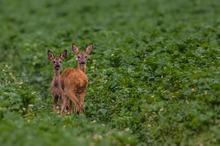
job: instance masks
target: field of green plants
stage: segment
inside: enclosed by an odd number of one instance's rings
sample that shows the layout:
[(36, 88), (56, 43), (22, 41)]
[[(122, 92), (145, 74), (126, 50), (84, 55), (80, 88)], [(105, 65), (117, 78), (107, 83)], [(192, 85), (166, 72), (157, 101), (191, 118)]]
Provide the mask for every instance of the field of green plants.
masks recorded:
[[(155, 146), (164, 145), (182, 146), (187, 145), (199, 146), (220, 145), (220, 0), (214, 0), (111, 0), (107, 1), (97, 0), (39, 0), (35, 1), (23, 0), (0, 0), (0, 7), (0, 106), (0, 146), (46, 146), (51, 145), (55, 146), (62, 145), (93, 146), (132, 146), (136, 145), (140, 146), (149, 145)], [(80, 48), (84, 49), (88, 43), (93, 43), (94, 47), (88, 61), (86, 71), (89, 81), (85, 102), (85, 113), (79, 115), (75, 114), (62, 116), (57, 113), (53, 112), (53, 101), (49, 86), (53, 77), (53, 68), (47, 56), (47, 50), (51, 50), (58, 56), (64, 49), (68, 51), (67, 58), (63, 62), (61, 71), (69, 67), (77, 67), (77, 62), (71, 48), (71, 43), (76, 43)]]

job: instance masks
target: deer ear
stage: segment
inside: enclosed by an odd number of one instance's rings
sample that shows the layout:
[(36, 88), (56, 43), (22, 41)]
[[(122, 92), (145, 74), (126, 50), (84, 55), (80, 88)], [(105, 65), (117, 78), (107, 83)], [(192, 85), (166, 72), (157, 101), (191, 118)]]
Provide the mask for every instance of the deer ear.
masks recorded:
[(55, 57), (52, 52), (53, 51), (48, 50), (48, 58), (51, 60), (53, 60)]
[(72, 49), (75, 54), (78, 54), (80, 51), (76, 44), (74, 42), (72, 45)]
[(93, 48), (93, 44), (89, 44), (86, 49), (85, 53), (90, 54)]
[(61, 55), (60, 56), (61, 61), (62, 60), (67, 57), (67, 50), (63, 51)]

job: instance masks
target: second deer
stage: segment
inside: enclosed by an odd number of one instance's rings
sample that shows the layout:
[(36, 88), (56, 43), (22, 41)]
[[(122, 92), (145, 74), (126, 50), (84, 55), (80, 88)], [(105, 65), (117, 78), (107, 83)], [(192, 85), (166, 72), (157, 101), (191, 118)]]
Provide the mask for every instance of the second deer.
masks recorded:
[(54, 75), (51, 85), (51, 90), (54, 102), (53, 110), (56, 111), (57, 107), (58, 98), (59, 99), (63, 98), (62, 97), (63, 92), (61, 87), (60, 80), (60, 70), (62, 62), (63, 59), (66, 58), (67, 54), (67, 51), (66, 50), (62, 52), (62, 53), (59, 57), (55, 57), (52, 52), (53, 51), (48, 50), (48, 57), (51, 61), (53, 63), (54, 71)]
[(74, 104), (74, 111), (78, 113), (80, 113), (84, 112), (84, 99), (86, 92), (86, 88), (88, 84), (88, 79), (85, 73), (86, 67), (87, 58), (90, 53), (92, 50), (93, 46), (92, 44), (88, 45), (85, 51), (80, 51), (80, 50), (73, 42), (72, 47), (72, 49), (76, 56), (77, 56), (78, 62), (78, 67), (76, 68), (69, 68), (63, 71), (63, 72), (61, 75), (61, 85), (65, 95), (61, 108), (61, 114), (63, 114), (64, 110), (67, 105), (67, 97), (71, 100), (70, 103), (70, 111), (71, 109), (71, 102), (75, 103)]

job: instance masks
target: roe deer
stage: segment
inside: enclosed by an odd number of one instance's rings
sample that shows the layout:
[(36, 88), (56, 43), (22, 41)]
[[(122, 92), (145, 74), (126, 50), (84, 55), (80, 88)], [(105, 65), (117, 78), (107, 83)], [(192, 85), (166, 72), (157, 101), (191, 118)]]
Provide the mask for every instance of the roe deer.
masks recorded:
[(92, 44), (88, 45), (85, 51), (80, 51), (78, 47), (73, 43), (72, 45), (72, 49), (76, 56), (77, 56), (78, 62), (78, 67), (76, 68), (71, 68), (65, 69), (61, 75), (61, 85), (63, 90), (65, 94), (63, 102), (61, 108), (61, 114), (62, 114), (65, 108), (67, 103), (67, 100), (66, 95), (70, 100), (70, 113), (72, 109), (72, 101), (74, 104), (74, 112), (75, 112), (79, 113), (84, 112), (84, 100), (87, 84), (88, 86), (88, 81), (87, 77), (85, 73), (86, 67), (87, 58), (90, 53), (92, 50), (93, 46)]
[(54, 69), (54, 75), (51, 85), (51, 90), (54, 102), (53, 111), (56, 111), (58, 99), (62, 100), (62, 95), (63, 93), (60, 82), (60, 69), (62, 64), (62, 60), (67, 57), (67, 50), (63, 51), (61, 55), (59, 57), (55, 57), (52, 52), (53, 51), (48, 50), (48, 56), (51, 61), (52, 61)]

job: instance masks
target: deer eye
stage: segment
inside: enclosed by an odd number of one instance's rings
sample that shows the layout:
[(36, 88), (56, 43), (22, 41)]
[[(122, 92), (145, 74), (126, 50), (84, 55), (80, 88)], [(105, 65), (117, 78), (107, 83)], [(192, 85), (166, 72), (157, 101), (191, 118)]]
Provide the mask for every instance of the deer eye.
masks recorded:
[(52, 62), (55, 63), (55, 61)]
[(78, 56), (78, 60), (80, 57), (81, 56)]
[(59, 62), (62, 63), (62, 61)]
[(87, 56), (84, 57), (87, 58)]

